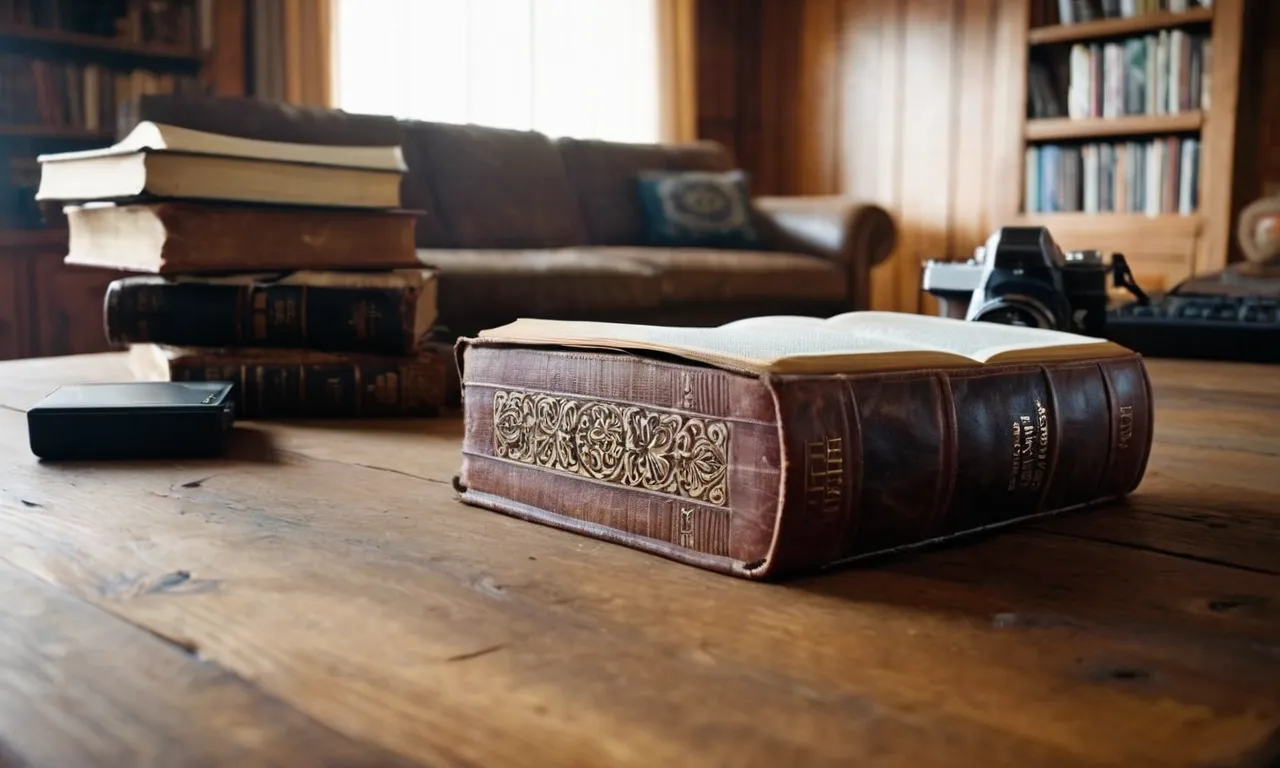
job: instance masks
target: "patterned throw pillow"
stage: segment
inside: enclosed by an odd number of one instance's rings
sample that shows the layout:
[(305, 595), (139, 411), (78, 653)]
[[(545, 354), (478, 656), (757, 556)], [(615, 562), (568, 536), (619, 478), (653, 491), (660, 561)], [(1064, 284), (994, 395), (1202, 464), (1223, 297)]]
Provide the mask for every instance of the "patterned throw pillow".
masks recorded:
[(759, 244), (759, 236), (752, 224), (748, 176), (743, 170), (725, 172), (689, 171), (685, 172), (643, 171), (638, 174), (637, 185), (643, 211), (647, 243), (654, 246), (689, 247), (751, 248)]

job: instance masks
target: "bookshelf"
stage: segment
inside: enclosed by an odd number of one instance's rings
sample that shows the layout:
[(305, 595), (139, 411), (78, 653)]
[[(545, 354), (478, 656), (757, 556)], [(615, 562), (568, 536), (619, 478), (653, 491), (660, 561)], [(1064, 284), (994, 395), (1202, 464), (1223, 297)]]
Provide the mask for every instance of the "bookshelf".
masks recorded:
[(1201, 23), (1212, 22), (1214, 12), (1213, 8), (1195, 8), (1180, 12), (1157, 12), (1141, 14), (1126, 18), (1103, 19), (1069, 24), (1050, 24), (1031, 28), (1028, 33), (1028, 45), (1040, 45), (1059, 43), (1071, 43), (1106, 38), (1121, 37)]
[(62, 30), (38, 27), (27, 24), (0, 24), (0, 43), (5, 50), (36, 49), (67, 51), (73, 50), (127, 55), (134, 58), (176, 62), (199, 65), (204, 55), (193, 45), (179, 45), (141, 42)]
[(244, 89), (245, 0), (0, 0), (0, 358), (104, 351), (107, 345), (101, 330), (101, 300), (106, 282), (119, 275), (63, 265), (68, 236), (55, 210), (41, 210), (33, 200), (39, 180), (38, 154), (107, 146), (116, 138), (121, 110), (138, 94), (183, 90), (242, 96)]
[(110, 4), (94, 0), (0, 0), (0, 230), (39, 228), (49, 225), (31, 200), (39, 173), (34, 157), (42, 153), (109, 145), (114, 138), (123, 107), (140, 94), (206, 90), (199, 76), (211, 44), (211, 3), (207, 0), (124, 0)]
[[(1064, 248), (1094, 248), (1125, 253), (1139, 277), (1151, 286), (1169, 288), (1191, 275), (1219, 270), (1226, 265), (1231, 248), (1237, 105), (1247, 0), (1217, 0), (1204, 8), (1195, 0), (1183, 3), (1155, 2), (1092, 2), (1093, 18), (1060, 24), (1058, 0), (1023, 0), (1013, 12), (1015, 28), (1021, 30), (1013, 54), (1019, 65), (1005, 95), (1011, 124), (1004, 134), (1013, 140), (1001, 167), (1020, 169), (1012, 188), (998, 191), (1002, 221), (1047, 226)], [(1122, 9), (1132, 16), (1103, 18)], [(1074, 8), (1090, 3), (1071, 0)]]

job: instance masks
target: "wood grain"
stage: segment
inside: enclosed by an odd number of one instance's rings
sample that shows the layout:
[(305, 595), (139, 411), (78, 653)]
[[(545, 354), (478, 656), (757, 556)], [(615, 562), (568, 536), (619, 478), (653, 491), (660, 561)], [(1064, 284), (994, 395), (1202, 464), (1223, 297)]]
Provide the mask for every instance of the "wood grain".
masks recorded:
[(1274, 87), (1274, 83), (1280, 82), (1280, 7), (1275, 4), (1259, 4), (1258, 9), (1262, 14), (1256, 35), (1261, 44), (1256, 64), (1250, 63), (1251, 71), (1255, 72), (1259, 83), (1273, 85), (1261, 89), (1258, 108), (1260, 122), (1255, 126), (1243, 125), (1243, 130), (1254, 128), (1257, 132), (1257, 137), (1253, 144), (1258, 147), (1259, 179), (1259, 188), (1248, 191), (1248, 196), (1242, 201), (1245, 205), (1252, 200), (1265, 195), (1280, 195), (1280, 88)]
[(246, 69), (245, 41), (246, 17), (245, 0), (218, 0), (213, 6), (214, 46), (201, 73), (202, 79), (210, 84), (214, 93), (221, 96), (244, 96), (246, 84)]
[[(262, 693), (217, 665), (200, 659), (173, 644), (116, 618), (0, 559), (0, 763), (7, 765), (93, 766), (282, 765), (382, 765), (407, 764), (380, 749), (352, 741)], [(204, 587), (176, 573), (151, 586), (154, 595), (177, 595)]]
[(1024, 137), (1029, 141), (1052, 141), (1089, 139), (1105, 137), (1179, 133), (1199, 130), (1204, 121), (1204, 114), (1199, 110), (1169, 115), (1148, 115), (1111, 118), (1043, 118), (1026, 120), (1024, 130)]
[(800, 139), (795, 193), (834, 194), (840, 191), (838, 183), (839, 165), (832, 159), (840, 156), (840, 90), (838, 85), (839, 71), (842, 0), (810, 0), (800, 5), (800, 37), (798, 52), (800, 71), (812, 73), (812, 77), (802, 77), (797, 90), (798, 108), (793, 116), (796, 123), (790, 133)]
[(123, 272), (66, 265), (62, 261), (62, 253), (45, 252), (32, 259), (35, 292), (33, 304), (36, 310), (34, 350), (44, 356), (95, 353), (109, 350), (103, 318), (103, 303), (107, 285), (113, 280), (125, 276)]
[(30, 259), (23, 253), (0, 249), (0, 360), (24, 357), (30, 350), (29, 309), (28, 302), (31, 282), (30, 271)]
[(998, 4), (992, 0), (965, 0), (958, 5), (955, 27), (956, 38), (953, 88), (958, 94), (954, 101), (954, 169), (949, 196), (950, 209), (947, 230), (948, 243), (944, 255), (953, 259), (965, 259), (989, 237), (987, 218), (989, 186), (983, 179), (989, 170), (985, 165), (990, 154), (993, 122), (993, 91), (985, 87), (967, 87), (973, 83), (989, 83), (994, 78), (997, 59), (994, 36)]
[(22, 411), (59, 382), (124, 378), (119, 355), (7, 363), (0, 372), (0, 556), (233, 672), (309, 716), (351, 737), (422, 761), (488, 764), (734, 764), (1218, 765), (1256, 755), (1279, 724), (1280, 577), (1266, 563), (1280, 562), (1275, 437), (1242, 415), (1280, 411), (1280, 397), (1266, 367), (1154, 362), (1158, 427), (1149, 476), (1130, 502), (784, 585), (761, 585), (721, 577), (628, 550), (459, 505), (448, 484), (458, 462), (459, 421), (316, 422), (246, 425), (227, 460), (114, 464), (41, 464), (27, 454)]
[[(1210, 77), (1211, 100), (1206, 123), (1202, 136), (1199, 201), (1200, 212), (1205, 222), (1205, 229), (1198, 241), (1195, 266), (1196, 273), (1206, 273), (1222, 269), (1227, 264), (1235, 218), (1243, 202), (1235, 199), (1234, 171), (1236, 158), (1237, 123), (1235, 118), (1239, 107), (1240, 93), (1239, 88), (1245, 32), (1244, 28), (1245, 0), (1218, 0), (1213, 7), (1212, 65)], [(1255, 162), (1251, 157), (1245, 162)]]
[(1104, 19), (1067, 25), (1045, 26), (1031, 29), (1027, 39), (1032, 45), (1081, 41), (1138, 34), (1150, 31), (1212, 21), (1215, 15), (1212, 8), (1193, 8), (1187, 11), (1179, 13), (1163, 12), (1142, 14), (1127, 18)]

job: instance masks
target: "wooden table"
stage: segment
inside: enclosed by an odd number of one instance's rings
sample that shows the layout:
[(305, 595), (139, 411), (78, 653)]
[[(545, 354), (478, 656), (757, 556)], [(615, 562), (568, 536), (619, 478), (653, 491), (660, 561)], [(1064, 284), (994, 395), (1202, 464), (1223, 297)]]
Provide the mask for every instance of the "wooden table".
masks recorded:
[(122, 357), (104, 355), (0, 364), (0, 763), (66, 766), (219, 764), (718, 765), (1272, 765), (1280, 744), (1280, 368), (1152, 361), (1157, 401), (1156, 445), (1145, 482), (1127, 504), (1076, 514), (830, 575), (776, 586), (743, 582), (458, 504), (448, 481), (458, 463), (459, 420), (251, 425), (237, 436), (230, 460), (44, 465), (29, 454), (23, 410), (59, 383), (127, 379)]

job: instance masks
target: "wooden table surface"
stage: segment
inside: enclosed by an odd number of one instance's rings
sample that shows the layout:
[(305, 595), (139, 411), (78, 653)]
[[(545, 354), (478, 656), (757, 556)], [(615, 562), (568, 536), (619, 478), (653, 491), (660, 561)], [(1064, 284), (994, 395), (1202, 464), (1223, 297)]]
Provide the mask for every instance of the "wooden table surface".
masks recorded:
[(1145, 482), (1128, 502), (778, 586), (745, 582), (461, 505), (448, 483), (458, 464), (459, 420), (244, 425), (227, 460), (142, 463), (40, 463), (28, 450), (24, 410), (60, 383), (128, 379), (120, 355), (0, 363), (0, 764), (77, 765), (737, 765), (1274, 765), (1280, 749), (1280, 368), (1155, 361), (1156, 442)]

